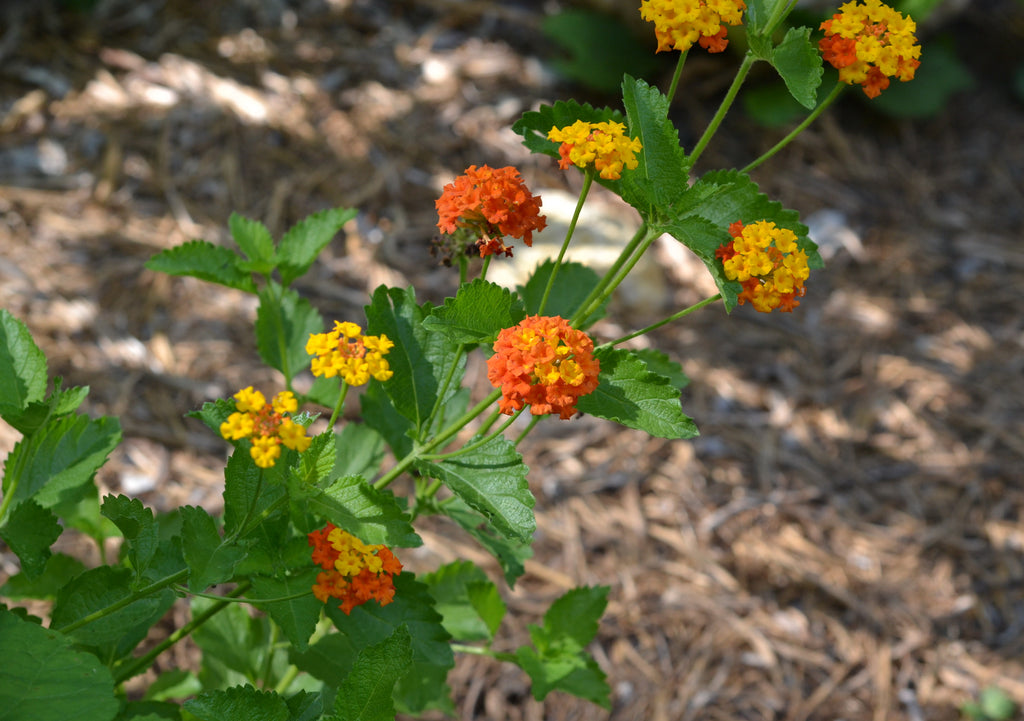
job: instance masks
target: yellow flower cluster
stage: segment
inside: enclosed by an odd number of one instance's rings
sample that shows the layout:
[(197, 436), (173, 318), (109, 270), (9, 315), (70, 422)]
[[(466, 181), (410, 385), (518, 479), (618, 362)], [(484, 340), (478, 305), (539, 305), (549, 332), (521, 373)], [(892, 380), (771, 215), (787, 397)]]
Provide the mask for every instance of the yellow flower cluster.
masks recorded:
[(745, 226), (738, 221), (730, 226), (729, 231), (734, 240), (716, 250), (716, 256), (722, 260), (725, 277), (737, 281), (744, 287), (738, 298), (739, 305), (749, 301), (759, 312), (771, 312), (775, 307), (787, 313), (800, 304), (797, 298), (805, 294), (804, 282), (809, 276), (807, 253), (798, 247), (796, 235), (789, 229), (776, 226), (774, 222), (762, 220)]
[(672, 50), (687, 51), (696, 41), (710, 52), (722, 52), (728, 45), (726, 25), (739, 25), (742, 20), (742, 13), (746, 6), (742, 0), (643, 0), (640, 10), (642, 19), (655, 23), (655, 32), (658, 43), (657, 52)]
[(866, 95), (871, 98), (877, 97), (889, 84), (889, 77), (897, 77), (904, 82), (911, 80), (920, 64), (921, 47), (917, 44), (915, 21), (877, 0), (866, 0), (862, 5), (854, 0), (841, 6), (839, 12), (821, 24), (826, 36), (818, 42), (824, 59), (838, 69), (840, 80), (848, 84), (861, 84)]
[(291, 391), (279, 392), (268, 405), (263, 394), (250, 386), (235, 393), (236, 409), (220, 427), (221, 437), (232, 441), (250, 438), (252, 445), (250, 453), (257, 466), (264, 468), (272, 467), (281, 454), (281, 445), (299, 452), (305, 451), (313, 440), (306, 436), (306, 428), (284, 415), (297, 412), (298, 403)]
[(598, 170), (601, 177), (610, 180), (620, 178), (624, 167), (634, 169), (639, 164), (636, 155), (642, 148), (641, 140), (625, 135), (626, 128), (622, 123), (612, 122), (589, 123), (578, 119), (573, 125), (562, 128), (552, 127), (547, 136), (549, 140), (562, 143), (558, 151), (561, 157), (559, 164), (560, 168), (565, 169), (572, 165), (582, 168), (591, 166)]
[(316, 356), (311, 362), (311, 369), (314, 376), (332, 377), (339, 376), (350, 386), (364, 385), (372, 378), (383, 381), (392, 377), (393, 373), (384, 357), (395, 345), (386, 335), (374, 336), (363, 336), (361, 327), (355, 323), (335, 321), (334, 330), (328, 333), (311, 334), (306, 346), (306, 353)]

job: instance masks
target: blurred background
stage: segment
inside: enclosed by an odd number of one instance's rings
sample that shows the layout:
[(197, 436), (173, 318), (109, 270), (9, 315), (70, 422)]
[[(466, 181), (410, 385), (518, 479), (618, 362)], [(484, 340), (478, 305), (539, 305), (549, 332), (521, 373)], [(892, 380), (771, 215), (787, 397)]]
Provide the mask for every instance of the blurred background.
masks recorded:
[[(611, 600), (593, 651), (613, 687), (611, 713), (558, 693), (536, 702), (521, 671), (479, 658), (461, 659), (450, 679), (459, 716), (466, 719), (908, 719), (957, 719), (989, 686), (1024, 704), (1024, 247), (1020, 228), (1024, 219), (1024, 5), (1015, 0), (917, 1), (900, 6), (917, 17), (924, 50), (919, 78), (871, 103), (855, 88), (784, 152), (752, 173), (763, 191), (801, 213), (826, 259), (796, 313), (771, 316), (713, 306), (642, 341), (668, 353), (692, 379), (681, 400), (703, 435), (686, 443), (657, 440), (592, 418), (548, 423), (523, 446), (540, 515), (534, 558), (514, 589), (504, 589), (512, 611), (495, 647), (514, 649), (551, 600), (577, 584), (608, 584)], [(255, 302), (240, 292), (149, 272), (142, 265), (155, 253), (193, 238), (228, 243), (227, 220), (232, 210), (264, 222), (276, 236), (311, 212), (342, 205), (360, 209), (299, 286), (326, 318), (361, 320), (368, 293), (379, 284), (415, 286), (420, 298), (437, 302), (454, 292), (458, 275), (429, 256), (441, 187), (471, 164), (517, 165), (554, 222), (573, 201), (581, 179), (526, 151), (509, 128), (524, 111), (567, 98), (616, 107), (623, 70), (666, 89), (677, 55), (654, 55), (654, 33), (638, 17), (638, 0), (520, 2), (480, 0), (69, 0), (0, 3), (0, 305), (25, 322), (65, 385), (88, 385), (90, 413), (121, 416), (126, 438), (97, 478), (101, 491), (136, 495), (158, 511), (189, 503), (219, 509), (226, 444), (183, 414), (249, 384), (272, 389), (281, 381), (259, 362), (252, 336)], [(608, 340), (714, 293), (702, 265), (672, 239), (663, 239), (594, 333)], [(745, 166), (800, 120), (767, 68), (758, 67), (696, 171)], [(732, 78), (743, 43), (738, 35), (723, 55), (691, 52), (672, 113), (685, 148), (699, 136)], [(598, 193), (576, 257), (599, 266), (639, 222), (631, 208)], [(486, 554), (446, 525), (427, 525), (424, 548), (400, 556), (423, 571), (460, 556), (488, 564)], [(544, 258), (544, 239), (500, 269), (510, 284)], [(186, 643), (159, 661), (166, 670), (196, 662)], [(793, 19), (814, 27), (834, 9), (815, 3)], [(0, 547), (0, 585), (16, 570), (16, 557)], [(0, 454), (12, 448), (18, 434), (0, 426)]]

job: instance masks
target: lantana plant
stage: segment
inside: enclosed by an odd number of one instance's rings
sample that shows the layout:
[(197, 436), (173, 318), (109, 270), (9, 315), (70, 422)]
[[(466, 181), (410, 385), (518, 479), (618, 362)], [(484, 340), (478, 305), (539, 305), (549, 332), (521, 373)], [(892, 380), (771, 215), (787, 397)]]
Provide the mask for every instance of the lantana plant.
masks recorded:
[[(45, 358), (20, 320), (0, 311), (0, 416), (23, 436), (5, 461), (0, 536), (21, 561), (20, 571), (0, 589), (6, 599), (50, 601), (45, 620), (17, 606), (0, 606), (0, 681), (4, 718), (30, 721), (200, 719), (204, 721), (389, 719), (396, 712), (455, 711), (446, 679), (458, 653), (488, 656), (523, 669), (538, 700), (558, 690), (610, 707), (606, 673), (589, 653), (610, 589), (578, 587), (553, 602), (525, 644), (513, 648), (500, 629), (507, 610), (502, 591), (522, 577), (536, 528), (535, 501), (519, 447), (538, 425), (569, 423), (583, 413), (667, 439), (688, 439), (698, 432), (679, 401), (687, 380), (679, 364), (657, 349), (632, 350), (625, 343), (714, 303), (748, 312), (795, 312), (822, 259), (797, 214), (762, 194), (747, 172), (772, 156), (852, 83), (874, 98), (895, 78), (910, 81), (919, 62), (913, 21), (874, 0), (847, 3), (818, 29), (796, 27), (776, 36), (794, 3), (766, 0), (642, 0), (641, 15), (653, 23), (659, 51), (680, 53), (676, 72), (666, 92), (634, 77), (622, 78), (622, 110), (562, 101), (525, 113), (513, 127), (528, 148), (583, 178), (576, 211), (557, 258), (541, 261), (524, 285), (510, 290), (486, 279), (490, 262), (530, 250), (533, 234), (544, 229), (543, 203), (513, 167), (472, 166), (440, 190), (435, 253), (459, 270), (452, 295), (439, 306), (418, 299), (415, 287), (375, 289), (361, 318), (325, 319), (293, 286), (356, 210), (330, 209), (306, 218), (276, 241), (261, 222), (233, 214), (228, 222), (237, 250), (198, 240), (161, 252), (146, 264), (152, 271), (191, 276), (258, 296), (255, 333), (260, 359), (281, 374), (277, 388), (246, 388), (190, 412), (231, 448), (224, 470), (223, 514), (188, 505), (160, 515), (125, 494), (99, 498), (93, 476), (122, 437), (117, 418), (88, 418), (79, 409), (88, 392), (49, 378)], [(717, 294), (619, 337), (605, 338), (599, 321), (611, 296), (656, 239), (667, 234), (698, 256), (717, 285)], [(795, 131), (744, 169), (692, 172), (756, 61), (772, 65), (810, 115)], [(739, 31), (747, 38), (737, 76), (704, 134), (692, 148), (683, 147), (668, 114), (691, 46), (719, 53)], [(595, 181), (621, 197), (638, 212), (638, 230), (604, 274), (565, 259), (580, 213)], [(416, 525), (425, 516), (443, 517), (494, 557), (486, 569), (463, 559), (421, 574), (409, 571), (401, 556), (424, 542)], [(142, 698), (126, 696), (125, 683), (149, 670), (164, 651), (188, 636), (202, 652), (201, 672), (172, 671), (155, 678)], [(103, 562), (93, 568), (52, 548), (67, 527), (95, 538)], [(492, 391), (476, 394), (463, 382), (469, 355), (485, 359)], [(189, 604), (189, 620), (164, 636), (149, 635), (179, 598)], [(836, 88), (817, 104), (824, 58), (839, 70)], [(103, 556), (105, 528), (122, 536), (118, 558)], [(342, 413), (353, 386), (362, 388), (358, 412)], [(470, 278), (471, 255), (485, 258)]]

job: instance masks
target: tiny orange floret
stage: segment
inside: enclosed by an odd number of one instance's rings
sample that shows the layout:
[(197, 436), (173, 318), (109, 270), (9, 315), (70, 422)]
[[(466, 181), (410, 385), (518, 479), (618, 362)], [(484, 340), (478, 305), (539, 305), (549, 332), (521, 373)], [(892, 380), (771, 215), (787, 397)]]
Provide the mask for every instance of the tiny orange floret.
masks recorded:
[(838, 70), (840, 81), (850, 84), (860, 84), (868, 98), (875, 98), (890, 85), (890, 77), (898, 77), (902, 83), (911, 80), (920, 64), (921, 49), (915, 34), (916, 26), (913, 20), (877, 0), (866, 0), (862, 3), (851, 0), (840, 7), (840, 11), (821, 23), (820, 28), (826, 32), (819, 44), (823, 59)]
[(313, 548), (312, 561), (325, 570), (319, 573), (312, 589), (315, 597), (324, 603), (331, 597), (341, 601), (339, 608), (348, 616), (355, 607), (375, 599), (381, 607), (394, 601), (395, 589), (392, 576), (402, 573), (402, 565), (387, 546), (379, 544), (366, 544), (356, 537), (328, 522), (324, 528), (312, 531), (307, 535), (309, 544)]
[(509, 415), (529, 404), (532, 415), (558, 414), (561, 419), (569, 419), (576, 413), (577, 398), (595, 391), (599, 382), (600, 363), (593, 355), (593, 341), (582, 331), (573, 328), (561, 317), (530, 316), (514, 327), (504, 329), (499, 333), (494, 345), (494, 354), (488, 361), (488, 379), (503, 392), (498, 406), (501, 412)]
[(443, 188), (442, 195), (435, 202), (439, 220), (437, 226), (442, 233), (452, 235), (461, 230), (468, 232), (476, 240), (481, 257), (494, 254), (512, 255), (512, 247), (504, 242), (505, 237), (521, 239), (528, 246), (532, 245), (533, 233), (546, 228), (546, 217), (540, 214), (541, 198), (531, 194), (516, 168), (511, 166), (495, 169), (485, 165), (479, 167), (472, 165), (460, 176)]

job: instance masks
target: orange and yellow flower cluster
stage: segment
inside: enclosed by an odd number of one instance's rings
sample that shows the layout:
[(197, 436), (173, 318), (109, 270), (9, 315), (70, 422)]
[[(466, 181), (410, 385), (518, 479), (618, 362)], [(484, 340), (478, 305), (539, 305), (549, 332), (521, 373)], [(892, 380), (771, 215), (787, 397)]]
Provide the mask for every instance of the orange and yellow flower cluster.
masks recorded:
[(257, 466), (264, 468), (272, 467), (281, 454), (281, 445), (300, 452), (308, 448), (312, 439), (306, 436), (306, 428), (284, 414), (297, 412), (298, 405), (294, 395), (289, 391), (279, 392), (268, 405), (264, 395), (250, 386), (235, 393), (236, 409), (220, 427), (221, 437), (233, 441), (249, 438), (252, 444), (250, 453)]
[(712, 53), (724, 51), (728, 45), (726, 25), (740, 25), (746, 5), (742, 0), (643, 0), (640, 10), (642, 18), (655, 23), (655, 32), (658, 43), (657, 52), (672, 50), (686, 51), (696, 42)]
[(796, 235), (790, 229), (778, 227), (772, 221), (759, 221), (745, 226), (738, 221), (730, 225), (729, 232), (734, 240), (716, 250), (716, 257), (722, 260), (726, 278), (742, 283), (743, 290), (738, 299), (739, 305), (749, 301), (758, 312), (770, 312), (777, 307), (784, 312), (791, 312), (799, 303), (797, 299), (805, 294), (804, 282), (809, 276), (807, 253), (798, 247)]
[(593, 123), (577, 120), (573, 125), (562, 128), (552, 127), (547, 136), (549, 140), (561, 143), (559, 151), (561, 157), (559, 165), (562, 170), (574, 165), (582, 169), (592, 167), (598, 171), (601, 178), (609, 180), (620, 179), (624, 167), (632, 170), (639, 164), (636, 155), (642, 148), (640, 139), (628, 137), (624, 124), (615, 121)]
[(367, 383), (371, 377), (381, 381), (388, 380), (393, 375), (385, 356), (395, 345), (386, 335), (374, 336), (363, 335), (361, 327), (355, 323), (335, 321), (334, 330), (328, 333), (311, 334), (306, 346), (306, 353), (316, 356), (311, 363), (311, 370), (314, 376), (332, 377), (339, 376), (350, 386), (358, 386)]
[(323, 569), (312, 588), (316, 598), (325, 603), (331, 596), (343, 602), (339, 607), (347, 616), (354, 607), (375, 599), (381, 607), (393, 602), (395, 591), (392, 577), (402, 572), (402, 564), (386, 546), (365, 544), (360, 539), (328, 522), (323, 529), (314, 530), (308, 534), (309, 545), (313, 547), (312, 560)]
[(818, 42), (824, 59), (838, 69), (840, 80), (848, 84), (860, 84), (868, 98), (875, 98), (890, 85), (889, 77), (897, 77), (904, 82), (911, 80), (920, 64), (921, 49), (915, 35), (916, 25), (914, 21), (877, 0), (866, 0), (862, 5), (854, 0), (841, 6), (840, 11), (821, 24), (826, 36)]
[(592, 392), (598, 386), (599, 361), (593, 357), (593, 342), (585, 333), (571, 327), (565, 319), (558, 317), (530, 316), (512, 328), (502, 329), (494, 345), (494, 354), (488, 361), (488, 378), (495, 387), (500, 387), (503, 395), (498, 404), (501, 412), (509, 415), (529, 404), (532, 415), (543, 415), (557, 412), (562, 419), (569, 419), (575, 414), (577, 398)]
[(441, 196), (435, 203), (439, 219), (437, 226), (442, 232), (450, 235), (461, 229), (468, 230), (477, 241), (481, 257), (498, 253), (512, 256), (512, 248), (504, 243), (504, 237), (521, 238), (527, 246), (531, 246), (533, 232), (542, 230), (546, 225), (546, 218), (539, 213), (542, 202), (539, 196), (535, 196), (529, 191), (517, 170), (511, 166), (495, 169), (485, 165), (478, 167), (474, 165), (467, 168), (466, 173), (444, 187)]

